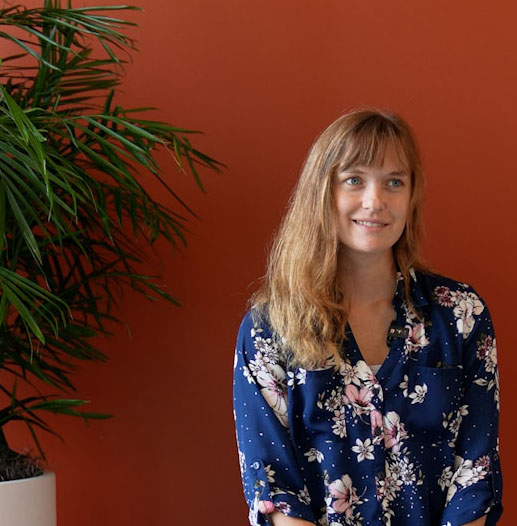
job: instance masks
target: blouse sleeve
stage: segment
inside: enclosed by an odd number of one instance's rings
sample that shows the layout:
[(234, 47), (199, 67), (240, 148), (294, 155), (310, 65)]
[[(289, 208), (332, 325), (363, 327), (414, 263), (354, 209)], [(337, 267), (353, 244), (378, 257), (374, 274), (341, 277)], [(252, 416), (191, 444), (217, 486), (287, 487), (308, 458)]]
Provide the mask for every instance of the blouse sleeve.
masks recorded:
[(274, 507), (286, 515), (303, 519), (314, 523), (315, 519), (310, 506), (310, 499), (289, 434), (288, 424), (286, 371), (281, 362), (278, 347), (272, 340), (266, 326), (254, 325), (249, 312), (244, 318), (239, 329), (235, 353), (234, 374), (234, 414), (240, 465), (245, 497), (250, 509), (249, 521), (252, 526), (269, 524), (267, 516), (259, 511), (259, 501), (266, 501), (267, 512), (272, 512)]
[(463, 363), (465, 383), (463, 401), (457, 417), (458, 427), (455, 445), (455, 460), (454, 469), (442, 475), (442, 479), (448, 482), (447, 504), (443, 512), (441, 524), (445, 526), (460, 526), (487, 514), (485, 526), (495, 526), (502, 513), (502, 481), (499, 455), (498, 432), (499, 408), (499, 386), (497, 362), (496, 339), (488, 307), (478, 295), (470, 289), (463, 302), (459, 302), (456, 313), (458, 330), (463, 336), (464, 346)]

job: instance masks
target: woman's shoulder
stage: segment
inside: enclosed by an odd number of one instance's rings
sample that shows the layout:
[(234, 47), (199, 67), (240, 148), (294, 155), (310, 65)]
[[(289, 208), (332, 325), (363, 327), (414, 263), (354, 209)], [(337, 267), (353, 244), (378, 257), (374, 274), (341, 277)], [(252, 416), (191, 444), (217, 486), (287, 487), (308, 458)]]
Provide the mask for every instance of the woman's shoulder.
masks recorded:
[(269, 322), (267, 310), (253, 305), (244, 315), (241, 322), (237, 338), (237, 347), (251, 359), (261, 363), (267, 364), (266, 368), (271, 366), (280, 365), (285, 368), (287, 358), (285, 347), (282, 341), (272, 329)]
[(239, 329), (239, 333), (245, 333), (253, 338), (259, 334), (263, 337), (271, 338), (273, 332), (269, 320), (268, 312), (266, 307), (254, 305), (249, 308), (242, 318)]
[(466, 298), (477, 299), (484, 303), (477, 289), (472, 284), (462, 280), (426, 269), (413, 269), (412, 275), (418, 290), (429, 302), (448, 305), (451, 301), (456, 302)]

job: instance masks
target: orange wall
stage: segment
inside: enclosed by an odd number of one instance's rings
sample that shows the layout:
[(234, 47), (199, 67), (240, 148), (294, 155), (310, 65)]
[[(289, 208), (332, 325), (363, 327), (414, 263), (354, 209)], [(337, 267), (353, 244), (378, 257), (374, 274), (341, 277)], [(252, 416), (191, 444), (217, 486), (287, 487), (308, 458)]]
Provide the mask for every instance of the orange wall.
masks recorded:
[[(252, 282), (263, 273), (266, 245), (278, 223), (304, 155), (315, 135), (346, 108), (365, 104), (393, 108), (412, 122), (420, 141), (428, 178), (425, 255), (440, 272), (473, 284), (489, 304), (497, 331), (503, 392), (501, 441), (507, 510), (502, 525), (515, 524), (517, 513), (508, 502), (516, 488), (516, 454), (511, 448), (512, 407), (517, 400), (517, 385), (510, 377), (517, 366), (511, 329), (516, 267), (515, 136), (517, 117), (517, 35), (514, 31), (517, 7), (513, 0), (460, 2), (425, 0), (417, 2), (394, 0), (247, 0), (139, 0), (145, 12), (131, 17), (141, 25), (135, 32), (141, 51), (128, 67), (122, 100), (133, 106), (158, 105), (160, 118), (207, 133), (196, 143), (229, 166), (224, 176), (205, 174), (206, 195), (201, 194), (190, 179), (169, 170), (175, 186), (202, 218), (192, 222), (188, 249), (179, 254), (162, 247), (149, 263), (149, 272), (162, 272), (169, 291), (184, 301), (182, 309), (125, 295), (121, 312), (131, 329), (131, 338), (123, 328), (105, 346), (111, 363), (87, 366), (79, 376), (80, 395), (93, 400), (92, 409), (116, 413), (115, 420), (90, 424), (60, 418), (53, 421), (67, 443), (44, 437), (52, 468), (57, 472), (60, 525), (220, 525), (245, 524), (247, 515), (241, 492), (231, 410), (231, 376), (235, 335)], [(17, 442), (25, 435), (16, 429), (10, 433)]]

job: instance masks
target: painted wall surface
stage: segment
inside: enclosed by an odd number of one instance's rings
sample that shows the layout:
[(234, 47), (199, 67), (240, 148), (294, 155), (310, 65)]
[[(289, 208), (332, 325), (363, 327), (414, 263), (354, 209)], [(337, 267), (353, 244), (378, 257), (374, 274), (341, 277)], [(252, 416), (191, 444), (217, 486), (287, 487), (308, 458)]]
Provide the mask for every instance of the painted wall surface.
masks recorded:
[[(149, 256), (148, 272), (162, 274), (169, 291), (183, 301), (182, 309), (127, 294), (122, 301), (122, 316), (131, 329), (116, 328), (114, 337), (103, 346), (111, 357), (110, 363), (86, 366), (78, 380), (81, 397), (93, 400), (91, 409), (115, 413), (116, 419), (85, 425), (63, 417), (52, 421), (65, 438), (65, 445), (52, 437), (44, 437), (51, 467), (57, 474), (60, 526), (186, 524), (190, 526), (246, 524), (247, 514), (241, 492), (231, 406), (231, 379), (235, 335), (254, 283), (263, 273), (267, 246), (277, 226), (307, 150), (316, 134), (346, 109), (360, 105), (374, 105), (399, 111), (413, 126), (420, 141), (427, 178), (425, 255), (439, 272), (472, 284), (489, 304), (497, 334), (502, 387), (501, 453), (505, 477), (506, 512), (501, 524), (515, 524), (517, 513), (510, 500), (517, 486), (516, 471), (517, 453), (512, 449), (513, 407), (517, 401), (517, 384), (511, 380), (517, 366), (512, 333), (516, 282), (516, 212), (517, 34), (515, 30), (517, 4), (511, 0), (488, 2), (345, 0), (247, 0), (139, 0), (146, 12), (130, 16), (141, 26), (133, 32), (141, 51), (128, 66), (120, 100), (128, 106), (159, 106), (158, 118), (206, 132), (195, 143), (229, 166), (224, 175), (202, 174), (208, 193), (202, 194), (189, 177), (177, 174), (167, 154), (161, 157), (175, 188), (201, 217), (191, 222), (188, 248), (180, 253), (161, 246)], [(21, 448), (25, 433), (14, 427), (10, 436)]]

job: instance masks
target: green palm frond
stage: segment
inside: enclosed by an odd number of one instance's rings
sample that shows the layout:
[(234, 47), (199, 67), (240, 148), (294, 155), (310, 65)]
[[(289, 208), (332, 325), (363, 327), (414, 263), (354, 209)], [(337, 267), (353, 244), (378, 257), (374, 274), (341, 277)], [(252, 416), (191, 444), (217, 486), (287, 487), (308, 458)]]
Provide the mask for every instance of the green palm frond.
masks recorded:
[[(20, 51), (0, 59), (0, 368), (15, 379), (13, 389), (1, 383), (0, 388), (12, 403), (0, 411), (0, 427), (13, 420), (24, 420), (38, 445), (37, 430), (53, 431), (37, 413), (44, 411), (96, 419), (105, 415), (82, 411), (83, 401), (42, 394), (19, 398), (15, 381), (45, 383), (60, 394), (75, 391), (73, 375), (81, 361), (108, 359), (95, 343), (99, 336), (110, 336), (110, 325), (119, 322), (116, 309), (121, 292), (129, 288), (152, 300), (162, 298), (179, 306), (179, 301), (160, 286), (158, 279), (138, 270), (145, 256), (141, 248), (163, 238), (173, 247), (186, 244), (189, 218), (197, 216), (172, 188), (171, 173), (189, 172), (203, 191), (200, 170), (222, 171), (223, 165), (191, 144), (190, 138), (201, 132), (150, 119), (152, 108), (126, 108), (117, 103), (117, 92), (129, 54), (136, 49), (134, 40), (124, 33), (135, 24), (120, 17), (122, 13), (140, 9), (132, 6), (62, 7), (60, 0), (44, 0), (42, 8), (27, 8), (22, 5), (0, 7), (0, 42), (8, 41)], [(174, 204), (174, 208), (155, 201), (146, 189), (151, 178), (157, 180)], [(156, 154), (161, 148), (169, 151), (174, 162), (164, 171)], [(93, 51), (100, 44), (104, 57)]]

